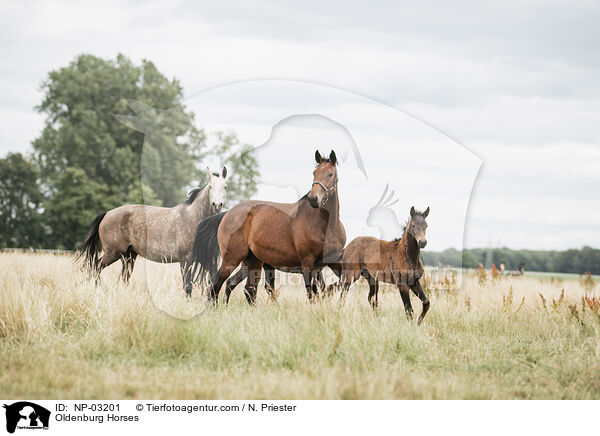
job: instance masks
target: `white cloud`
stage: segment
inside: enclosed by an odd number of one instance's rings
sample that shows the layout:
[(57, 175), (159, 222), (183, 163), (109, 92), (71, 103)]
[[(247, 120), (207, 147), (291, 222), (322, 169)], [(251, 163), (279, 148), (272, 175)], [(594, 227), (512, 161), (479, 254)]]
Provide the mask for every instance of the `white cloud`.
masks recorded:
[[(4, 123), (0, 135), (0, 154), (12, 150), (26, 150), (41, 128), (43, 118), (31, 109), (42, 100), (38, 87), (49, 71), (65, 65), (81, 52), (112, 58), (120, 51), (134, 59), (150, 58), (164, 74), (180, 78), (188, 99), (206, 89), (237, 81), (270, 78), (308, 81), (339, 87), (397, 106), (467, 146), (485, 160), (473, 199), (466, 240), (468, 246), (501, 243), (514, 246), (561, 248), (586, 244), (600, 246), (600, 231), (593, 223), (598, 214), (598, 158), (600, 114), (600, 5), (592, 2), (511, 1), (493, 4), (470, 1), (403, 4), (350, 2), (340, 5), (321, 2), (177, 2), (129, 3), (110, 1), (96, 4), (65, 2), (8, 2), (4, 2), (0, 25), (0, 114)], [(252, 142), (261, 129), (256, 129), (256, 117), (271, 109), (267, 93), (260, 108), (240, 106), (235, 95), (213, 107), (216, 111), (233, 111), (238, 127)], [(371, 128), (386, 126), (386, 121), (366, 116)], [(455, 178), (450, 165), (429, 179), (436, 182), (442, 173)], [(579, 205), (580, 214), (563, 212)], [(360, 113), (359, 108), (348, 106), (349, 112)], [(381, 171), (389, 170), (382, 162)]]

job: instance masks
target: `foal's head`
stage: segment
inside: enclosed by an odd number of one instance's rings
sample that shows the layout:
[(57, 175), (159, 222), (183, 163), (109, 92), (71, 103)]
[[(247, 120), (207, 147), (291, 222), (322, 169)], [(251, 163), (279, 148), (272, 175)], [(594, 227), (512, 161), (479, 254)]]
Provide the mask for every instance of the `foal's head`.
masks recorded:
[(317, 208), (326, 203), (330, 195), (334, 193), (337, 185), (337, 159), (334, 151), (332, 150), (329, 157), (325, 158), (321, 156), (318, 150), (315, 153), (315, 159), (317, 163), (317, 166), (313, 173), (313, 183), (311, 189), (308, 194), (308, 201), (313, 208)]
[(410, 211), (410, 215), (411, 217), (407, 225), (406, 230), (408, 234), (412, 235), (421, 249), (425, 248), (427, 241), (425, 235), (427, 227), (426, 219), (430, 211), (429, 207), (423, 212), (416, 211), (413, 206)]
[(212, 172), (208, 169), (209, 180), (207, 186), (209, 193), (209, 200), (212, 213), (219, 213), (221, 210), (226, 200), (226, 196), (227, 184), (226, 180), (227, 174), (227, 170), (225, 166), (220, 173), (216, 172)]

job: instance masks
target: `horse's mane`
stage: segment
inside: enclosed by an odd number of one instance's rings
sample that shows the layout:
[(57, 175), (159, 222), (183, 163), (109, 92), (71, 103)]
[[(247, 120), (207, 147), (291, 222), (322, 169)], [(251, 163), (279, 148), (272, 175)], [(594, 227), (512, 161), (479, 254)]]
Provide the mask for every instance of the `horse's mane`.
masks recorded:
[(184, 202), (184, 204), (189, 205), (191, 205), (195, 200), (197, 196), (201, 191), (205, 189), (208, 184), (208, 183), (203, 186), (199, 188), (198, 187), (194, 188), (188, 193), (188, 197), (187, 198)]

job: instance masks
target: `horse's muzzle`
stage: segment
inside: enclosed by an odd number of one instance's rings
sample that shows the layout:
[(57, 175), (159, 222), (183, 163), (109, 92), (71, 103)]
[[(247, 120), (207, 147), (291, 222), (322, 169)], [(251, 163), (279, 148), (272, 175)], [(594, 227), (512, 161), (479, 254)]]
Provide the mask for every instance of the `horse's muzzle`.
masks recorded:
[(314, 197), (308, 197), (308, 201), (310, 205), (314, 208), (318, 208), (319, 206), (319, 202), (316, 196)]
[(211, 206), (212, 213), (215, 214), (220, 212), (223, 206), (223, 203), (215, 204), (217, 203), (212, 203)]
[(426, 247), (427, 243), (427, 241), (425, 240), (420, 240), (418, 243), (420, 248), (422, 249)]

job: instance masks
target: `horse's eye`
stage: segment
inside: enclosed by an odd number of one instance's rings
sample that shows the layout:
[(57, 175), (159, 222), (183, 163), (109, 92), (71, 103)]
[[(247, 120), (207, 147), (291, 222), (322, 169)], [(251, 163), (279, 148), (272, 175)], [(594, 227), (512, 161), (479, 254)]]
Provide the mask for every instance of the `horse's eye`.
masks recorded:
[(333, 173), (329, 173), (328, 176), (328, 177), (332, 177), (333, 175)]

